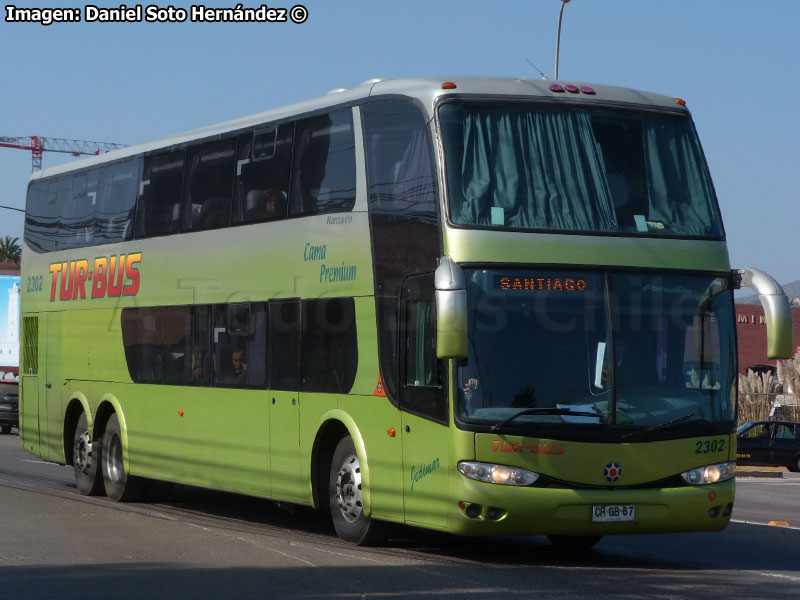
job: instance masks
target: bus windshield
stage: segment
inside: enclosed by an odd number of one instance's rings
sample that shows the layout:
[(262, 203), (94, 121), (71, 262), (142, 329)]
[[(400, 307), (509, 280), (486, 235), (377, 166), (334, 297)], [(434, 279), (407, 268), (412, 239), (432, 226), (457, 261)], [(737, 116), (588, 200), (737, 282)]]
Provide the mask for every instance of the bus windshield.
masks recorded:
[(496, 425), (519, 413), (512, 424), (519, 428), (535, 424), (596, 426), (657, 426), (672, 420), (730, 423), (735, 416), (734, 381), (735, 374), (733, 301), (727, 280), (711, 276), (541, 270), (497, 270), (475, 269), (467, 271), (469, 357), (458, 363), (459, 415), (464, 421)]
[(444, 142), (451, 222), (459, 226), (494, 227), (517, 230), (560, 230), (613, 234), (721, 239), (724, 234), (713, 187), (693, 124), (687, 116), (664, 113), (519, 103), (452, 103), (442, 104), (439, 113)]

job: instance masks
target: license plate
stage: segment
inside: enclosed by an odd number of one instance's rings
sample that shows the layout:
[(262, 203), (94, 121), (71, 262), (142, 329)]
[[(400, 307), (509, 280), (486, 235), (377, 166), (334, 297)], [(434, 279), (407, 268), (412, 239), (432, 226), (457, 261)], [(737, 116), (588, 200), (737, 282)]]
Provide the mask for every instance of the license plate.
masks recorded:
[(634, 517), (635, 509), (634, 505), (594, 505), (592, 511), (592, 518), (593, 522), (616, 522), (633, 521)]

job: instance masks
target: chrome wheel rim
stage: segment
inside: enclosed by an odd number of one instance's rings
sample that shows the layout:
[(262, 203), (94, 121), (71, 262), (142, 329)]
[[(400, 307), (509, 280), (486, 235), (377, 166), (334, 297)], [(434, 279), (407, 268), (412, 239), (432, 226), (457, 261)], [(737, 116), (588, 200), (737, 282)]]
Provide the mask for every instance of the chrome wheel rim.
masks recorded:
[(335, 491), (335, 496), (340, 510), (344, 519), (349, 523), (354, 523), (361, 515), (363, 506), (362, 497), (362, 487), (359, 461), (356, 455), (349, 455), (343, 461), (337, 473)]
[(124, 468), (123, 464), (121, 440), (119, 435), (115, 434), (111, 437), (109, 444), (108, 454), (105, 459), (106, 469), (106, 475), (111, 481), (118, 482), (122, 480), (124, 476)]
[(76, 437), (73, 456), (74, 460), (74, 465), (80, 472), (85, 473), (89, 472), (92, 467), (92, 448), (93, 446), (87, 429), (80, 434), (80, 435)]

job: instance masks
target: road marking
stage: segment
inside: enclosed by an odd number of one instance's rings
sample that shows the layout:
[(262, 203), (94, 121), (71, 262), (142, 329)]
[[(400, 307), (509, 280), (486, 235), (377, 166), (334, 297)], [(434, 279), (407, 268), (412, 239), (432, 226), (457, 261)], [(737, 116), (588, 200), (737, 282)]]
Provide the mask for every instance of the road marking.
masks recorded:
[[(753, 525), (768, 527), (775, 529), (777, 527), (768, 523), (764, 523), (752, 522), (743, 520), (731, 519), (731, 522), (740, 524)], [(784, 526), (782, 525), (778, 527), (781, 529), (800, 530), (800, 527), (794, 526)]]
[(283, 552), (277, 549), (257, 542), (243, 537), (237, 537), (237, 539), (246, 543), (251, 544), (268, 551), (274, 552), (283, 556), (303, 563), (312, 567), (316, 569), (321, 569), (318, 565), (299, 557), (288, 553)]
[(786, 575), (773, 573), (760, 573), (760, 575), (778, 578), (791, 580), (792, 581), (800, 581), (800, 577)]

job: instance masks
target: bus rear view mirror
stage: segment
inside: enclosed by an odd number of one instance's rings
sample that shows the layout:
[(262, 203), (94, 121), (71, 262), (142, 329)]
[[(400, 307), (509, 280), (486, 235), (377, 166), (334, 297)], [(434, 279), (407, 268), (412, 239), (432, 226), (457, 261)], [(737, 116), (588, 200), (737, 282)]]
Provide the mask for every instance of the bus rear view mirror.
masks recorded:
[(467, 357), (467, 307), (466, 284), (464, 274), (460, 267), (449, 257), (443, 257), (435, 273), (435, 282), (437, 350), (437, 357), (441, 359), (458, 359)]
[(791, 305), (784, 291), (774, 278), (762, 271), (751, 268), (745, 268), (738, 271), (742, 286), (753, 288), (758, 294), (760, 301), (764, 309), (767, 332), (767, 358), (772, 359), (787, 359), (792, 357), (794, 348), (792, 337), (793, 333)]

